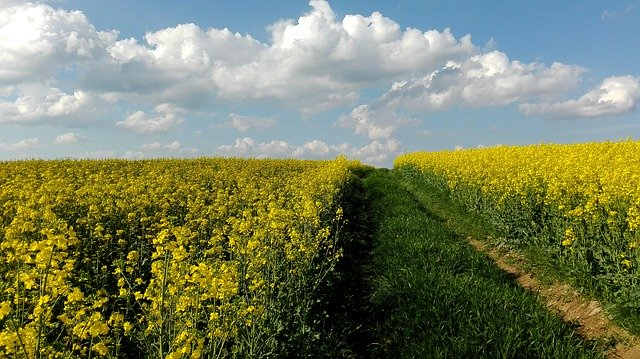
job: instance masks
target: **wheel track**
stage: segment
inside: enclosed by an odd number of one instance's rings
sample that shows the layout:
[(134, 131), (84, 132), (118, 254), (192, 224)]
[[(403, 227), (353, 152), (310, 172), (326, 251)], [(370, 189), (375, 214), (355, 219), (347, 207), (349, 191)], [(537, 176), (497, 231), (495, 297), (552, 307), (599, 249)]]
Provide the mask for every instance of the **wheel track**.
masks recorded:
[(612, 349), (606, 352), (606, 359), (640, 359), (640, 340), (612, 322), (606, 315), (598, 301), (586, 298), (577, 291), (567, 284), (557, 282), (550, 284), (543, 283), (535, 277), (535, 275), (523, 269), (526, 260), (515, 252), (486, 246), (483, 242), (467, 236), (466, 241), (477, 250), (487, 255), (502, 269), (511, 275), (520, 286), (538, 294), (543, 298), (548, 308), (561, 316), (565, 321), (578, 324), (578, 333), (586, 339), (599, 340), (615, 343)]

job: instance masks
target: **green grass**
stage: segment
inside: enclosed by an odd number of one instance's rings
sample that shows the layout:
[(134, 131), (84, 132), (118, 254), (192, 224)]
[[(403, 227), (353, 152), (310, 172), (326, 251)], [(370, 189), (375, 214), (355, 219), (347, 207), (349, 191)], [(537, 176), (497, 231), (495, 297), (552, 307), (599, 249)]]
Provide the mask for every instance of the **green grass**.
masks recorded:
[[(364, 357), (417, 358), (579, 358), (602, 357), (595, 349), (595, 343), (585, 342), (578, 337), (574, 329), (546, 310), (544, 305), (535, 296), (519, 287), (487, 257), (476, 251), (464, 240), (465, 236), (487, 235), (487, 229), (481, 219), (466, 215), (435, 190), (418, 180), (407, 177), (396, 171), (378, 170), (371, 173), (364, 181), (368, 203), (361, 210), (370, 214), (365, 220), (374, 244), (363, 271), (365, 288), (362, 300), (353, 303), (360, 318), (365, 310), (371, 318), (356, 331), (370, 336), (368, 340), (360, 339), (351, 355)], [(358, 267), (353, 261), (351, 267)]]

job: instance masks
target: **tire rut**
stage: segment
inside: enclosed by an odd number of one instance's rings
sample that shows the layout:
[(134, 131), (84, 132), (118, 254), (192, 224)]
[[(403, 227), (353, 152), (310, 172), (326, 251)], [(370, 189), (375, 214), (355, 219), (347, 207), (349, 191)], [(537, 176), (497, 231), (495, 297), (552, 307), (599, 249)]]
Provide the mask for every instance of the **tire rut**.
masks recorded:
[(606, 359), (640, 359), (640, 339), (630, 334), (625, 330), (613, 323), (606, 315), (598, 301), (586, 298), (568, 284), (560, 283), (545, 284), (538, 280), (535, 275), (524, 270), (522, 264), (527, 261), (515, 252), (489, 247), (477, 239), (467, 238), (467, 242), (477, 250), (487, 255), (502, 269), (511, 275), (518, 285), (540, 295), (544, 300), (548, 308), (562, 317), (565, 321), (577, 324), (577, 331), (583, 338), (602, 341), (606, 343), (615, 343), (611, 349), (606, 352)]

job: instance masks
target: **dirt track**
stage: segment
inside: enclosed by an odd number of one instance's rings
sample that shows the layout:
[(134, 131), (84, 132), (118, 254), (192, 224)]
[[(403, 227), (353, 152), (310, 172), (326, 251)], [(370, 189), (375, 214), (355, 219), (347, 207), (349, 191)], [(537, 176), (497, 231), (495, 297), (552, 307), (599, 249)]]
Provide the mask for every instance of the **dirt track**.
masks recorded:
[(548, 307), (553, 311), (557, 313), (565, 320), (579, 325), (578, 330), (581, 336), (588, 339), (596, 339), (614, 343), (614, 347), (606, 353), (606, 358), (611, 359), (640, 359), (640, 339), (631, 335), (627, 332), (610, 321), (597, 301), (585, 298), (567, 284), (558, 283), (542, 284), (533, 274), (523, 270), (525, 260), (514, 252), (487, 247), (482, 242), (472, 238), (467, 238), (468, 242), (479, 251), (486, 254), (495, 261), (498, 266), (511, 275), (520, 286), (537, 293), (545, 300)]

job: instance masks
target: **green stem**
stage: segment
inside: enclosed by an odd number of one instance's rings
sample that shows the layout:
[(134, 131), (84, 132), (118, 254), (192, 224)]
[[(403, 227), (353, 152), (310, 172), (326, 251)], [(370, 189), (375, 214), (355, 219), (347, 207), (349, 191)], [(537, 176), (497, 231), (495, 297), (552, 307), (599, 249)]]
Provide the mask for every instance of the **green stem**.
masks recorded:
[(160, 325), (159, 348), (159, 359), (163, 359), (163, 338), (164, 332), (163, 334), (164, 322), (164, 310), (165, 296), (167, 281), (167, 276), (169, 261), (169, 253), (165, 250), (163, 279), (161, 291), (161, 304), (159, 309), (160, 319)]
[[(40, 297), (43, 296), (46, 288), (46, 284), (48, 279), (49, 271), (54, 253), (55, 247), (52, 246), (50, 255), (45, 271), (44, 279), (41, 283), (40, 293)], [(36, 356), (40, 358), (40, 350), (42, 331), (42, 323), (44, 311), (39, 315), (38, 322), (38, 330), (36, 346)]]

